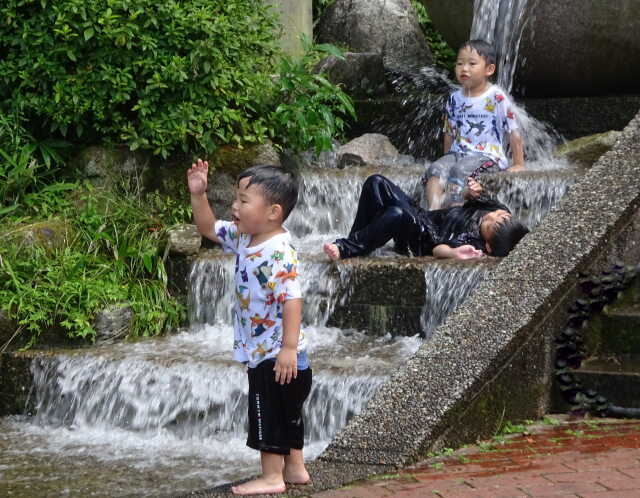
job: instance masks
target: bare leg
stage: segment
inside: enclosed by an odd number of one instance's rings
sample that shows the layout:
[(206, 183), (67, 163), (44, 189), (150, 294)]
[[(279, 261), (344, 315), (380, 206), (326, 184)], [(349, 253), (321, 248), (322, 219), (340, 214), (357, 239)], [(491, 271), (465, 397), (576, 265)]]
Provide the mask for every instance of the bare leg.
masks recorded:
[(426, 196), (428, 204), (429, 210), (434, 210), (439, 209), (442, 207), (445, 194), (444, 188), (437, 176), (431, 176), (428, 180), (425, 189)]
[(278, 454), (261, 452), (261, 457), (262, 477), (245, 483), (239, 486), (232, 487), (232, 492), (237, 495), (273, 494), (284, 493), (286, 489), (285, 483), (283, 477), (283, 456)]
[(298, 484), (305, 484), (310, 481), (310, 477), (305, 467), (304, 462), (303, 454), (302, 450), (290, 449), (290, 455), (284, 455), (284, 469), (283, 474), (285, 483)]
[(324, 253), (328, 256), (330, 260), (336, 260), (340, 259), (340, 253), (339, 249), (337, 245), (332, 243), (326, 243), (323, 245), (323, 249)]

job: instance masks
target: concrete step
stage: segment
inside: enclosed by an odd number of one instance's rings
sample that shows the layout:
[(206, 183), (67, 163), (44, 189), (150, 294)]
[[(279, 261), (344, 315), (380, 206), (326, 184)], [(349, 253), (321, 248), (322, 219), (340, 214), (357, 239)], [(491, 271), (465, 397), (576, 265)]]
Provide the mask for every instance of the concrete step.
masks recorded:
[(640, 408), (640, 355), (618, 355), (614, 357), (591, 358), (584, 361), (581, 368), (574, 371), (575, 378), (581, 382), (583, 386), (593, 390), (613, 404), (619, 406)]

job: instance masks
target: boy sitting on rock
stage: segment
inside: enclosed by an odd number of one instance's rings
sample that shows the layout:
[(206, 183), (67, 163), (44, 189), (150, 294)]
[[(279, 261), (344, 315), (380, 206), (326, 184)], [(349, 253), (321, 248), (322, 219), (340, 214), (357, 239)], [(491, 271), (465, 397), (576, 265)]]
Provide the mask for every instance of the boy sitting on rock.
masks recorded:
[[(458, 51), (455, 70), (456, 78), (461, 86), (449, 96), (445, 110), (443, 137), (445, 155), (431, 164), (422, 177), (429, 209), (433, 210), (463, 204), (462, 190), (469, 175), (475, 179), (481, 174), (505, 170), (513, 172), (524, 170), (523, 148), (511, 102), (507, 94), (488, 80), (495, 73), (495, 48), (483, 40), (471, 40), (464, 43)], [(508, 159), (503, 148), (503, 136), (508, 134), (514, 163), (509, 168)], [(446, 181), (446, 194), (444, 187)]]

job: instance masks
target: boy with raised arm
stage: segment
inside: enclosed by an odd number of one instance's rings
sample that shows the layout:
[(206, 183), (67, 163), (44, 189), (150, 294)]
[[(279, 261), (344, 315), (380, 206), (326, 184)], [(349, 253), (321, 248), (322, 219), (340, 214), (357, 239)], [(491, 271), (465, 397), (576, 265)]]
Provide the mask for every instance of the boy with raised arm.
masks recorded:
[[(443, 132), (443, 142), (445, 155), (431, 164), (422, 177), (429, 209), (433, 210), (463, 204), (462, 191), (469, 176), (476, 178), (483, 173), (499, 172), (505, 170), (513, 172), (524, 170), (523, 146), (509, 96), (488, 80), (495, 73), (495, 48), (484, 40), (469, 40), (460, 47), (457, 56), (455, 72), (460, 88), (451, 94), (446, 102)], [(503, 147), (503, 139), (506, 133), (509, 139), (513, 161), (511, 167)]]
[(249, 427), (247, 446), (260, 451), (262, 472), (261, 477), (232, 488), (233, 493), (241, 495), (285, 493), (287, 483), (304, 484), (310, 480), (302, 454), (304, 430), (302, 408), (311, 388), (312, 372), (308, 364), (305, 335), (301, 328), (301, 288), (299, 279), (297, 254), (288, 231), (282, 225), (297, 202), (298, 183), (293, 175), (276, 166), (254, 166), (239, 174), (236, 182), (235, 199), (232, 205), (232, 221), (217, 221), (206, 196), (208, 163), (198, 159), (188, 171), (188, 183), (195, 224), (202, 235), (221, 245), (224, 251), (236, 253), (233, 358), (247, 366), (249, 386)]

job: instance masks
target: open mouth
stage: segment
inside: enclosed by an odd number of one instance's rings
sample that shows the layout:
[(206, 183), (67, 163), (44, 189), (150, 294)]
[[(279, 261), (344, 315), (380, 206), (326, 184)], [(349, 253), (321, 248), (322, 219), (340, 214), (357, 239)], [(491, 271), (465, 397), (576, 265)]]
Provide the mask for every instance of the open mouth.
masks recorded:
[(237, 216), (233, 215), (232, 216), (232, 222), (237, 225), (239, 222), (239, 218)]

